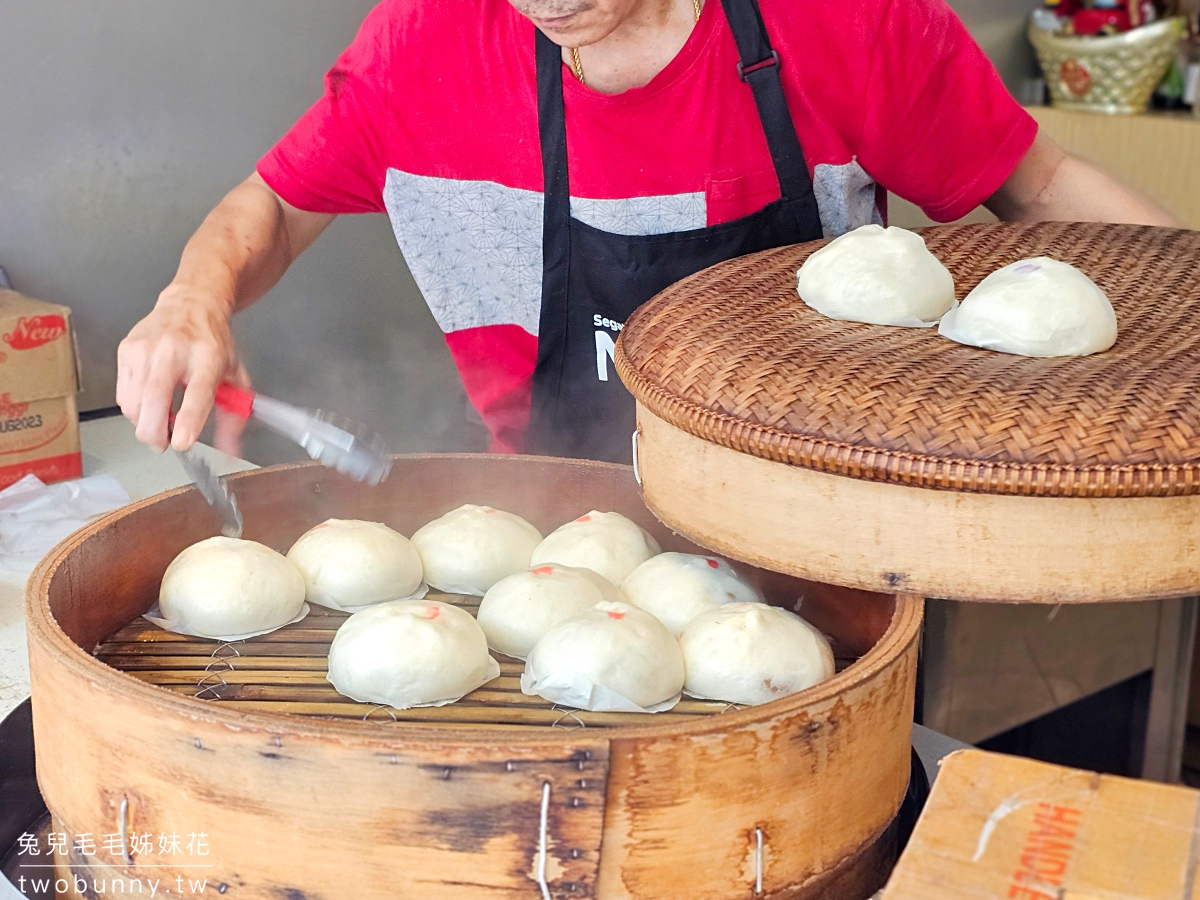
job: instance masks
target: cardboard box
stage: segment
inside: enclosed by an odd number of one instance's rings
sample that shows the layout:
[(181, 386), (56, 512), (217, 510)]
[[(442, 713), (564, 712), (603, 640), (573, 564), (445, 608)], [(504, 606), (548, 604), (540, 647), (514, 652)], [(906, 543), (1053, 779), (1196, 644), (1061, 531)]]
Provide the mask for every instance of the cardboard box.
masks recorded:
[(928, 802), (911, 840), (881, 896), (883, 900), (1154, 900), (1200, 900), (1197, 863), (1200, 858), (1200, 792), (1183, 787), (1103, 775), (977, 750), (958, 751), (944, 760)]
[(76, 396), (80, 385), (69, 308), (34, 300), (12, 291), (0, 290), (0, 489), (33, 472), (46, 483), (78, 477), (82, 474)]

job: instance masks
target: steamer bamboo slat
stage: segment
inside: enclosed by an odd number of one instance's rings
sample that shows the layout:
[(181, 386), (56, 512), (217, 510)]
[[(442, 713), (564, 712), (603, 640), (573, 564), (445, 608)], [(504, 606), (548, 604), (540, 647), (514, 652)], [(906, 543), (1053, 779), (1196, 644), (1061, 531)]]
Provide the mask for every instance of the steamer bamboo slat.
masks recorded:
[[(160, 637), (168, 634), (145, 620), (136, 620), (99, 646), (94, 654), (98, 660), (139, 680), (187, 696), (240, 708), (352, 719), (372, 718), (376, 721), (491, 724), (524, 727), (577, 728), (645, 724), (645, 717), (635, 714), (597, 713), (555, 707), (539, 697), (522, 694), (519, 679), (524, 663), (496, 653), (502, 675), (450, 706), (404, 710), (358, 703), (338, 694), (326, 679), (328, 650), (334, 634), (347, 615), (314, 606), (307, 619), (268, 635), (237, 642), (209, 641), (195, 638), (167, 642)], [(735, 705), (684, 698), (674, 709), (655, 718), (656, 723), (737, 710)], [(459, 605), (473, 613), (478, 609), (479, 599), (433, 593), (432, 598)], [(854, 659), (845, 655), (838, 659), (839, 671), (848, 667)], [(170, 654), (145, 652), (168, 644)]]
[[(567, 712), (518, 693), (519, 662), (504, 659), (500, 678), (454, 705), (402, 712), (347, 701), (324, 682), (324, 651), (341, 616), (326, 610), (270, 635), (230, 645), (170, 634), (141, 622), (168, 562), (184, 547), (215, 533), (217, 524), (194, 489), (168, 493), (114, 513), (71, 537), (44, 561), (31, 581), (27, 601), (39, 784), (59, 830), (72, 834), (206, 832), (210, 847), (209, 892), (247, 900), (419, 897), (423, 900), (515, 900), (542, 896), (537, 875), (544, 865), (548, 896), (610, 900), (667, 896), (720, 900), (748, 897), (761, 876), (764, 897), (779, 900), (863, 900), (881, 886), (895, 857), (895, 817), (909, 778), (909, 742), (921, 600), (817, 585), (762, 571), (748, 572), (776, 602), (802, 606), (806, 618), (833, 636), (846, 669), (810, 691), (748, 710), (686, 699), (673, 713), (651, 716)], [(388, 482), (367, 489), (315, 465), (277, 467), (231, 478), (246, 520), (246, 535), (283, 551), (310, 526), (329, 517), (381, 520), (405, 534), (463, 502), (485, 503), (523, 515), (544, 532), (593, 508), (618, 510), (652, 531), (666, 549), (696, 549), (660, 525), (643, 505), (626, 467), (523, 457), (399, 457)], [(187, 873), (152, 855), (129, 858), (101, 847), (94, 858), (70, 857), (63, 865), (98, 878), (155, 873), (171, 880)]]
[(872, 590), (898, 590), (956, 599), (1062, 603), (1185, 596), (1200, 588), (1194, 553), (1200, 538), (1200, 332), (1193, 325), (1200, 316), (1200, 233), (1128, 226), (1046, 223), (1038, 225), (970, 225), (923, 230), (928, 247), (953, 273), (960, 299), (997, 267), (1042, 254), (1076, 265), (1106, 291), (1117, 313), (1121, 335), (1111, 351), (1083, 358), (1031, 359), (960, 346), (927, 329), (892, 328), (826, 320), (797, 297), (795, 271), (825, 241), (783, 248), (719, 264), (667, 289), (632, 315), (616, 345), (616, 369), (639, 403), (639, 459), (647, 503), (663, 521), (704, 546), (799, 576)]

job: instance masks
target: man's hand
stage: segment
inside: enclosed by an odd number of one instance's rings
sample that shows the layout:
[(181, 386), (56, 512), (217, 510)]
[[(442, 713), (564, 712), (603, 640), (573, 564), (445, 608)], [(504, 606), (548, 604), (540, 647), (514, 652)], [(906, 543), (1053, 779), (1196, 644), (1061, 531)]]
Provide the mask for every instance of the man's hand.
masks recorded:
[[(212, 408), (216, 386), (222, 379), (249, 388), (249, 379), (239, 360), (230, 330), (231, 315), (260, 298), (276, 284), (296, 257), (318, 237), (335, 216), (301, 210), (287, 204), (256, 173), (228, 194), (209, 215), (185, 247), (176, 277), (160, 296), (152, 312), (132, 329), (118, 349), (117, 403), (135, 425), (138, 439), (162, 451), (168, 446), (168, 421), (175, 388), (186, 385), (169, 444), (185, 450), (195, 442)], [(214, 443), (219, 449), (237, 456), (242, 420), (219, 413)]]
[(1039, 134), (1029, 152), (1003, 186), (984, 205), (1002, 220), (1018, 222), (1055, 221), (1102, 222), (1178, 227), (1185, 227), (1178, 219), (1160, 206), (1091, 164), (1071, 155), (1049, 138)]
[[(124, 415), (135, 424), (138, 439), (160, 450), (168, 447), (168, 418), (175, 388), (181, 384), (187, 385), (170, 440), (174, 447), (184, 450), (196, 441), (211, 410), (217, 384), (224, 379), (248, 386), (248, 377), (239, 362), (230, 329), (230, 303), (193, 289), (171, 286), (164, 291), (153, 311), (136, 325), (118, 347), (117, 401)], [(220, 450), (237, 455), (240, 426), (219, 421)]]

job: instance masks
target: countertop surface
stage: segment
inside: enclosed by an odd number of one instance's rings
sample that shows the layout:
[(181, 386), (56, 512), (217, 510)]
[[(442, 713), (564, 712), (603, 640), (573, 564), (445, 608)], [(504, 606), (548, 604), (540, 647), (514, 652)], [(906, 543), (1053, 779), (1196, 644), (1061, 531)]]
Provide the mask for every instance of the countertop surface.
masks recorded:
[[(81, 423), (84, 476), (110, 474), (116, 478), (135, 501), (190, 482), (174, 453), (158, 453), (137, 441), (131, 424), (122, 417), (116, 416)], [(0, 571), (0, 719), (29, 695), (29, 677), (23, 606), (24, 580)], [(201, 444), (197, 451), (205, 457), (218, 475), (253, 468), (252, 464), (226, 455)]]

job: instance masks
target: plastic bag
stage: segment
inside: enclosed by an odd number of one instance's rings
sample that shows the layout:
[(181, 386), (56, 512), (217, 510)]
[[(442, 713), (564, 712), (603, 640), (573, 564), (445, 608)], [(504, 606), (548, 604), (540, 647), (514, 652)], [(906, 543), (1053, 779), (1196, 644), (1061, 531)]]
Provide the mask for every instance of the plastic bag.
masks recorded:
[(33, 475), (28, 475), (0, 492), (0, 569), (27, 577), (39, 562), (56, 544), (98, 516), (122, 507), (130, 502), (130, 497), (121, 484), (110, 475), (101, 475), (48, 485)]
[(589, 711), (601, 711), (655, 713), (664, 712), (673, 708), (681, 699), (680, 693), (665, 701), (646, 708), (640, 706), (623, 696), (577, 673), (550, 673), (539, 677), (526, 671), (521, 677), (522, 692), (528, 695), (536, 695), (556, 704)]
[(310, 613), (310, 607), (308, 603), (304, 603), (296, 616), (291, 620), (281, 625), (245, 634), (231, 635), (204, 635), (185, 628), (165, 618), (157, 602), (142, 616), (146, 619), (166, 631), (211, 640), (232, 642), (271, 633), (289, 625), (297, 623), (305, 618)]

